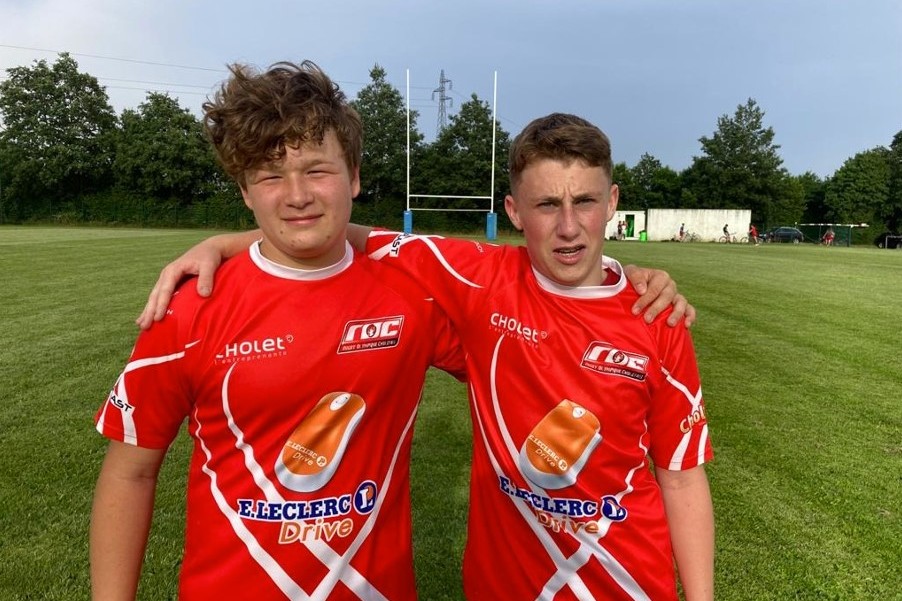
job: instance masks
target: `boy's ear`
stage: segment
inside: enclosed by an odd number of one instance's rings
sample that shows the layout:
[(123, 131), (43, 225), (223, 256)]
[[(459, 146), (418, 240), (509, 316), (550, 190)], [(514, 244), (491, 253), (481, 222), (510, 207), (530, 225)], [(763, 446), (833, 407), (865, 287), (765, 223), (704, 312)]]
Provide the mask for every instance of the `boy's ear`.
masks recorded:
[(512, 195), (506, 195), (504, 202), (504, 208), (512, 224), (518, 231), (522, 231), (522, 224), (517, 210), (516, 201)]
[(352, 199), (357, 197), (360, 193), (361, 188), (360, 183), (360, 177), (359, 173), (360, 169), (358, 165), (353, 171), (351, 181), (352, 193)]
[(619, 199), (619, 186), (616, 184), (612, 184), (610, 190), (610, 197), (608, 201), (608, 222), (613, 218), (616, 212)]

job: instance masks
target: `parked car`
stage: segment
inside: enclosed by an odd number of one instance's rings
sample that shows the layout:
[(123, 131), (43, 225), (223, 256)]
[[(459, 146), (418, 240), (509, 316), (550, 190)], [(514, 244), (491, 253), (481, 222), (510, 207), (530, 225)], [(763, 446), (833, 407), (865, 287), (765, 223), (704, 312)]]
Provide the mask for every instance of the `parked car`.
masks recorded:
[(792, 227), (777, 227), (779, 228), (774, 228), (765, 233), (765, 237), (768, 242), (786, 242), (799, 243), (804, 240), (804, 236), (802, 232), (796, 228)]
[(874, 241), (875, 245), (880, 248), (886, 248), (891, 249), (902, 248), (902, 237), (898, 234), (890, 232), (884, 232), (878, 236)]

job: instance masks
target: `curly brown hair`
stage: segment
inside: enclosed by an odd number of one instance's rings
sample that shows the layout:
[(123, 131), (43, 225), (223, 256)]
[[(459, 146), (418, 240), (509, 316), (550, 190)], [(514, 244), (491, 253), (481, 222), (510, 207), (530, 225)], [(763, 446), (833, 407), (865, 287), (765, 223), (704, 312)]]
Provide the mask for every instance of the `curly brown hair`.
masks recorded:
[(321, 143), (328, 132), (333, 130), (344, 152), (345, 161), (351, 173), (360, 166), (362, 151), (362, 125), (359, 115), (349, 104), (345, 95), (333, 81), (312, 61), (304, 61), (300, 65), (288, 62), (277, 62), (262, 74), (252, 67), (236, 63), (228, 67), (232, 74), (212, 98), (203, 104), (205, 130), (224, 169), (244, 189), (246, 185), (245, 172), (267, 163), (280, 160), (285, 156), (286, 146), (294, 148), (310, 142)]
[(516, 188), (522, 173), (529, 165), (539, 160), (547, 159), (567, 161), (580, 160), (592, 167), (602, 167), (611, 182), (613, 168), (610, 142), (607, 136), (597, 127), (585, 119), (571, 114), (554, 113), (531, 121), (512, 142), (509, 157), (509, 172), (512, 191)]

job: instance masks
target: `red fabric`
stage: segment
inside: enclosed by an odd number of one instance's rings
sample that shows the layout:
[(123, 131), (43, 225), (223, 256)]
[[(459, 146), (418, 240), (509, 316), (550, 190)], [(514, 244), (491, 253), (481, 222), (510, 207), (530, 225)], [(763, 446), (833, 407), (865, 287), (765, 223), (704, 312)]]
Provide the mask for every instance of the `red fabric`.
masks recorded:
[[(196, 296), (193, 280), (181, 288), (164, 320), (140, 335), (128, 365), (107, 402), (97, 412), (97, 427), (105, 436), (143, 446), (166, 448), (185, 419), (195, 443), (189, 474), (185, 552), (180, 581), (180, 600), (305, 598), (317, 589), (316, 599), (382, 598), (404, 600), (414, 598), (408, 469), (413, 420), (429, 364), (463, 373), (463, 357), (445, 319), (413, 282), (359, 255), (342, 272), (311, 275), (271, 266), (253, 247), (249, 253), (228, 261), (218, 273), (214, 295), (208, 300)], [(323, 458), (340, 462), (329, 480), (310, 484), (316, 489), (302, 492), (282, 483), (275, 471), (286, 444), (304, 418), (325, 395), (337, 392), (355, 393), (366, 404), (342, 456)]]
[[(664, 315), (649, 325), (629, 311), (637, 295), (626, 282), (616, 261), (606, 261), (610, 276), (604, 287), (561, 289), (533, 273), (525, 248), (499, 247), (481, 243), (378, 232), (371, 235), (367, 250), (371, 257), (417, 276), (453, 321), (467, 353), (474, 441), (464, 579), (467, 598), (520, 601), (527, 599), (677, 599), (670, 540), (660, 492), (649, 468), (649, 460), (668, 469), (689, 469), (712, 458), (694, 350), (687, 329), (666, 327)], [(600, 425), (600, 439), (579, 470), (576, 462), (558, 462), (576, 482), (555, 475), (542, 483), (524, 464), (532, 452), (551, 459), (579, 436), (546, 437), (545, 424), (566, 400), (590, 412)]]

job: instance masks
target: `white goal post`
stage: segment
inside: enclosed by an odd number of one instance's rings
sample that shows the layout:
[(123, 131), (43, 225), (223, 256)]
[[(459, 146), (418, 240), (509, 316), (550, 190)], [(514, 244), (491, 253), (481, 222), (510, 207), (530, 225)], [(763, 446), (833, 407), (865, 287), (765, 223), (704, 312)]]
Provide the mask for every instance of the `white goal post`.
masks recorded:
[[(413, 221), (413, 211), (460, 212), (486, 212), (486, 237), (490, 240), (494, 240), (497, 236), (497, 214), (494, 210), (494, 198), (496, 138), (497, 88), (497, 71), (494, 72), (493, 89), (492, 115), (491, 122), (492, 128), (491, 169), (490, 194), (486, 196), (468, 196), (424, 194), (412, 194), (410, 188), (411, 159), (410, 142), (410, 70), (406, 69), (406, 91), (407, 113), (406, 186), (407, 190), (406, 209), (404, 213), (404, 233), (412, 233)], [(489, 201), (489, 208), (471, 209), (434, 207), (412, 206), (411, 199), (439, 199), (452, 200), (465, 199)]]
[(803, 227), (812, 228), (810, 231), (813, 235), (813, 228), (818, 227), (816, 238), (811, 236), (814, 242), (819, 243), (823, 241), (823, 235), (831, 228), (836, 236), (834, 245), (851, 246), (852, 230), (856, 228), (865, 228), (870, 227), (865, 223), (798, 223), (796, 227), (803, 228)]

